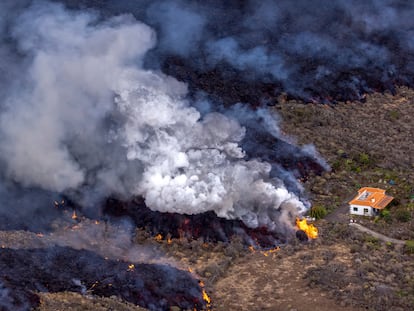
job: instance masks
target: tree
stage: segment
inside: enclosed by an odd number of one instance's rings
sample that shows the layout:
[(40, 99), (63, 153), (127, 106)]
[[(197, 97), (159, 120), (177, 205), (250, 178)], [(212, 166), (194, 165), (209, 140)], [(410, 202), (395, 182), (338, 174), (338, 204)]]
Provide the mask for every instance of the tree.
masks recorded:
[(326, 208), (322, 206), (316, 205), (317, 206), (313, 206), (310, 211), (310, 216), (316, 219), (321, 219), (325, 217), (327, 213), (327, 212)]

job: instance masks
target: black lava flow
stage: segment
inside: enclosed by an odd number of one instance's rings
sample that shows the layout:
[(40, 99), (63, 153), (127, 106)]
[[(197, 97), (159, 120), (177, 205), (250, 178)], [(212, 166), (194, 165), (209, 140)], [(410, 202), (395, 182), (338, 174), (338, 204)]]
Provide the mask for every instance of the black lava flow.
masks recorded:
[(30, 310), (40, 305), (40, 299), (34, 292), (58, 292), (67, 291), (92, 294), (105, 297), (116, 296), (124, 300), (149, 309), (157, 311), (170, 310), (170, 306), (176, 306), (183, 310), (192, 309), (202, 310), (205, 306), (202, 295), (202, 290), (197, 280), (188, 272), (165, 265), (135, 263), (133, 267), (127, 262), (106, 259), (90, 251), (55, 246), (43, 249), (16, 249), (4, 248), (0, 250), (0, 311)]
[(283, 93), (290, 97), (308, 102), (331, 103), (350, 100), (364, 101), (366, 93), (390, 91), (396, 93), (396, 86), (406, 85), (412, 87), (414, 69), (412, 61), (414, 50), (412, 39), (414, 5), (409, 1), (394, 0), (384, 1), (369, 0), (363, 1), (308, 1), (271, 0), (259, 2), (246, 0), (212, 1), (187, 0), (173, 1), (110, 1), (54, 0), (75, 9), (87, 7), (97, 10), (106, 16), (128, 13), (154, 28), (157, 33), (158, 44), (152, 56), (147, 60), (149, 64), (160, 66), (163, 72), (187, 83), (196, 91), (202, 90), (208, 94), (215, 95), (226, 103), (243, 102), (259, 102), (268, 95), (273, 98)]
[(164, 213), (150, 210), (145, 204), (143, 198), (136, 198), (128, 202), (116, 200), (112, 198), (107, 200), (105, 208), (106, 215), (113, 219), (119, 218), (127, 216), (133, 221), (136, 227), (141, 228), (153, 236), (160, 234), (164, 237), (168, 235), (172, 238), (177, 238), (200, 239), (206, 242), (229, 242), (236, 236), (241, 239), (244, 245), (253, 245), (261, 247), (272, 247), (286, 241), (284, 236), (263, 227), (253, 229), (248, 227), (240, 220), (233, 220), (221, 218), (211, 211), (198, 214), (190, 215), (174, 213)]

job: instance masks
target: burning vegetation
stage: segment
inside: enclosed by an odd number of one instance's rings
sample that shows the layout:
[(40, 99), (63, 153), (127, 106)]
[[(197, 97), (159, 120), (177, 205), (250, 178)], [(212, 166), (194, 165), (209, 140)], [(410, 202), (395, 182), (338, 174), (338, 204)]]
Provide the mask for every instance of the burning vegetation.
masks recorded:
[(296, 218), (296, 225), (298, 229), (299, 230), (303, 231), (309, 239), (316, 239), (318, 236), (318, 229), (312, 224), (308, 224), (307, 220), (305, 218), (301, 220), (300, 218)]

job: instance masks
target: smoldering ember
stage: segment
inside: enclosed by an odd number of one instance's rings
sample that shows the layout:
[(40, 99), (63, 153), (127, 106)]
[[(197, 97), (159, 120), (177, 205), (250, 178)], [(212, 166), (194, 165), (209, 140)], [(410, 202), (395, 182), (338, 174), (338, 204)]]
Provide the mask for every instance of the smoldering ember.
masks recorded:
[[(0, 310), (309, 310), (410, 310), (414, 308), (414, 184), (413, 104), (414, 4), (398, 0), (334, 1), (245, 0), (241, 1), (137, 0), (18, 0), (0, 2)], [(353, 214), (350, 199), (368, 195), (374, 188), (390, 199), (384, 204), (369, 202)]]

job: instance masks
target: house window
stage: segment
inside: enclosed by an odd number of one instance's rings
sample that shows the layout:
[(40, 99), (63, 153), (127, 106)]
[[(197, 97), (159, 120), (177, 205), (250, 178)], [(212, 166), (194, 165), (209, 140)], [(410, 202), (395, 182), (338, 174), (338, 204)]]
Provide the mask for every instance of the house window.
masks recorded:
[(358, 208), (357, 207), (353, 207), (353, 211), (356, 212), (358, 211)]
[(364, 208), (364, 213), (368, 213), (369, 209), (368, 211), (368, 208)]

